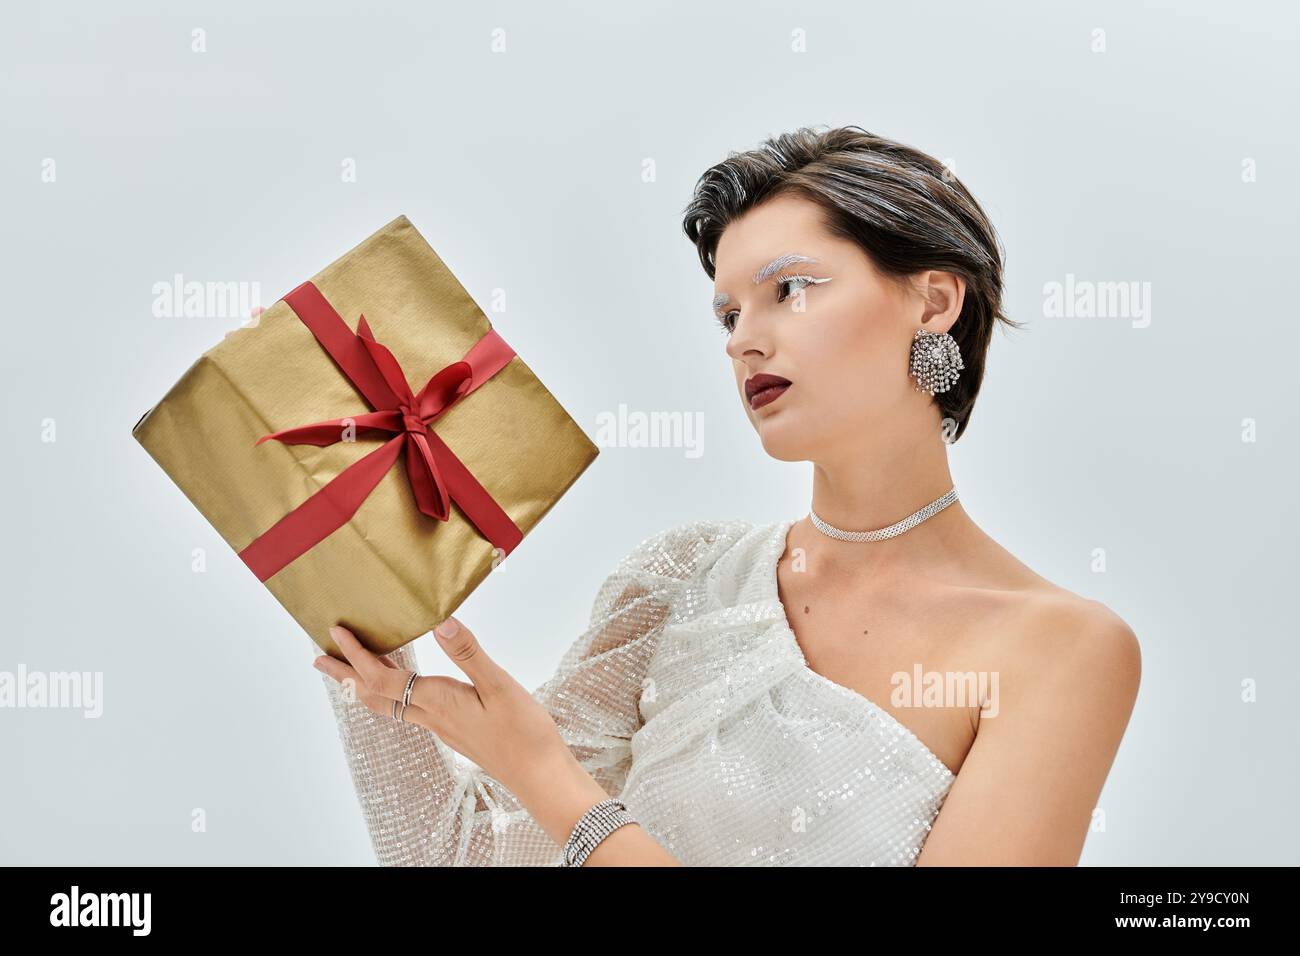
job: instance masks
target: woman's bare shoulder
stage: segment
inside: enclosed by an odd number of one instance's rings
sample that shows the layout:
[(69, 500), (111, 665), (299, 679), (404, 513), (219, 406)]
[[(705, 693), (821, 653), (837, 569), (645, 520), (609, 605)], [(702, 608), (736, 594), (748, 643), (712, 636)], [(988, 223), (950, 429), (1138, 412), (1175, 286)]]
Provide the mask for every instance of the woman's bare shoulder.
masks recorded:
[(1042, 670), (1066, 666), (1084, 666), (1094, 673), (1131, 682), (1135, 691), (1141, 668), (1140, 646), (1136, 633), (1124, 618), (1101, 601), (1080, 595), (1043, 577), (990, 539), (996, 553), (990, 555), (993, 577), (986, 583), (997, 592), (998, 615), (997, 640), (1004, 660), (1019, 662), (1014, 667), (1042, 674)]
[(1141, 679), (1141, 648), (1135, 631), (1120, 615), (1100, 601), (1080, 596), (1060, 586), (1032, 590), (1019, 596), (1013, 627), (1006, 628), (999, 656), (1004, 671), (1022, 686), (1037, 688), (1036, 695), (1074, 712), (1087, 707), (1096, 718), (1123, 730), (1134, 705)]

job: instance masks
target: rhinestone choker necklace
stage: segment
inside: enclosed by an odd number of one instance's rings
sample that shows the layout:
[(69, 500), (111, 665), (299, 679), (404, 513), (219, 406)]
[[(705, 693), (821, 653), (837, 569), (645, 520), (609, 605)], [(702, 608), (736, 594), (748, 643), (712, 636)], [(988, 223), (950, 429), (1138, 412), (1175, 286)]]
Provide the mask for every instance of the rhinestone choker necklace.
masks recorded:
[(881, 529), (869, 531), (845, 531), (829, 525), (821, 519), (810, 509), (810, 517), (813, 524), (817, 529), (828, 536), (839, 540), (855, 542), (878, 541), (894, 537), (908, 530), (952, 504), (958, 497), (955, 486), (942, 496), (911, 515), (890, 526)]

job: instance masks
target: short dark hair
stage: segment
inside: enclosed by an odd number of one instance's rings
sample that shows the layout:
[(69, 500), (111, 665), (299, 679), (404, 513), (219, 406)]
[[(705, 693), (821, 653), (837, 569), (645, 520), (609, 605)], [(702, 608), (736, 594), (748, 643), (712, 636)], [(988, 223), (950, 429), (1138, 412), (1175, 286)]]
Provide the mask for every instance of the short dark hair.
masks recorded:
[(706, 274), (716, 277), (715, 249), (726, 226), (754, 206), (778, 195), (796, 192), (824, 209), (826, 227), (831, 234), (858, 243), (881, 272), (899, 280), (921, 270), (949, 271), (964, 278), (967, 287), (960, 317), (949, 332), (958, 343), (964, 367), (955, 386), (934, 396), (943, 414), (958, 423), (953, 442), (965, 432), (982, 380), (992, 329), (999, 321), (1011, 327), (1022, 327), (1002, 313), (1002, 277), (1005, 254), (995, 229), (973, 196), (942, 163), (922, 151), (852, 126), (829, 129), (808, 126), (766, 140), (757, 149), (733, 153), (700, 176), (682, 221), (685, 233), (695, 245)]

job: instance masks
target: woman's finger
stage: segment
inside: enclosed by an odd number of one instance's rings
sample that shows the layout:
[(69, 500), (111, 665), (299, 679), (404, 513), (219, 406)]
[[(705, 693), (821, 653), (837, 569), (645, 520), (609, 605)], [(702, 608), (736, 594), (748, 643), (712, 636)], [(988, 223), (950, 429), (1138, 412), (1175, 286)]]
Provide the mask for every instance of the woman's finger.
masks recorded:
[(359, 687), (361, 683), (360, 678), (349, 664), (341, 662), (329, 655), (322, 655), (313, 660), (313, 665), (318, 669), (341, 684), (351, 680)]
[(472, 707), (481, 712), (482, 703), (475, 685), (444, 675), (430, 675), (417, 678), (411, 694), (412, 706), (419, 706), (422, 715), (426, 715), (431, 719), (426, 725), (437, 731), (447, 726), (447, 721), (455, 719), (457, 715), (463, 713), (461, 707)]
[(369, 706), (367, 699), (368, 695), (364, 682), (351, 666), (328, 655), (322, 655), (313, 662), (315, 667), (329, 677), (335, 680), (344, 688), (345, 696)]
[(366, 685), (391, 701), (402, 698), (410, 672), (397, 668), (365, 648), (350, 630), (337, 624), (329, 628), (331, 636), (350, 664)]
[[(475, 683), (467, 683), (445, 676), (416, 676), (404, 719), (435, 731), (450, 732), (464, 706), (482, 707), (482, 693), (504, 685), (510, 679), (482, 650), (474, 636), (468, 629), (458, 626), (456, 634), (438, 635), (440, 643), (456, 663)], [(331, 637), (347, 659), (347, 664), (327, 655), (319, 658), (319, 669), (341, 681), (352, 680), (356, 682), (356, 695), (368, 708), (377, 713), (390, 714), (388, 707), (393, 701), (402, 699), (411, 671), (369, 651), (348, 628), (336, 625), (330, 629)]]
[(433, 631), (444, 651), (469, 678), (481, 696), (484, 692), (500, 688), (505, 682), (505, 673), (482, 649), (474, 634), (454, 617), (450, 617)]
[[(351, 696), (372, 711), (383, 716), (393, 716), (392, 702), (401, 697), (392, 698), (385, 696), (381, 691), (371, 689), (350, 665), (339, 661), (328, 655), (322, 655), (313, 661), (315, 667), (344, 686), (352, 686)], [(402, 713), (404, 721), (428, 726), (426, 712), (414, 702), (414, 693), (411, 702)], [(403, 676), (403, 686), (411, 671), (399, 671)], [(416, 678), (418, 682), (428, 678)]]

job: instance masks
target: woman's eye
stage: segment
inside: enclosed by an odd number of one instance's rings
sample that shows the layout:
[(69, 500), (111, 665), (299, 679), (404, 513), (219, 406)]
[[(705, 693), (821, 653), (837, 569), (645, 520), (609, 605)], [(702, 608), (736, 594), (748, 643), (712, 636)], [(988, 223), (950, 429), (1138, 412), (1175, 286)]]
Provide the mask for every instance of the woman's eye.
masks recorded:
[[(775, 281), (778, 289), (777, 302), (782, 303), (791, 295), (812, 284), (817, 284), (830, 281), (829, 277), (819, 278), (807, 275), (793, 275), (795, 276), (777, 277)], [(716, 318), (722, 331), (729, 335), (733, 333), (738, 312), (734, 310), (723, 314), (717, 314)], [(790, 292), (785, 291), (788, 287), (793, 287)]]
[[(778, 303), (783, 302), (789, 295), (806, 287), (812, 281), (812, 277), (800, 275), (781, 278), (777, 283), (778, 291), (778, 295), (777, 299)], [(797, 284), (797, 288), (788, 293), (782, 294), (787, 285)]]

